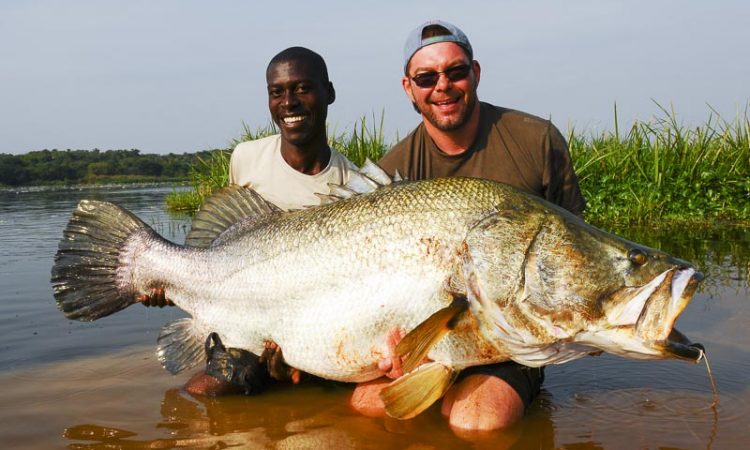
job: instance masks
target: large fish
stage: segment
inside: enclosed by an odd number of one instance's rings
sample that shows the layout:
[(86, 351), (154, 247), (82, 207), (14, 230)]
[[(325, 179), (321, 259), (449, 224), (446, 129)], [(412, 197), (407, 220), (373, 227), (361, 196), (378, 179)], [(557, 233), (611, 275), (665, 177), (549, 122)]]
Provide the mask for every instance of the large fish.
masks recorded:
[[(703, 350), (672, 328), (703, 277), (689, 263), (594, 228), (570, 213), (539, 198), (493, 181), (464, 178), (448, 178), (390, 184), (357, 196), (350, 189), (334, 188), (334, 196), (348, 197), (319, 207), (282, 213), (249, 189), (232, 187), (212, 198), (196, 217), (187, 247), (169, 242), (128, 211), (108, 202), (82, 200), (65, 230), (51, 275), (57, 304), (69, 319), (94, 320), (125, 308), (156, 288), (165, 288), (169, 299), (192, 316), (166, 325), (158, 338), (158, 355), (164, 366), (174, 374), (204, 360), (203, 350), (206, 337), (216, 331), (225, 345), (260, 354), (266, 341), (278, 343), (289, 366), (328, 379), (360, 383), (380, 376), (377, 361), (389, 357), (389, 336), (395, 329), (407, 334), (395, 350), (405, 357), (405, 374), (382, 392), (388, 413), (399, 418), (413, 417), (443, 395), (462, 368), (512, 359), (529, 367), (564, 362), (601, 350), (635, 359), (677, 358), (698, 361)], [(351, 189), (366, 192), (371, 177), (386, 185), (390, 180), (371, 171)]]

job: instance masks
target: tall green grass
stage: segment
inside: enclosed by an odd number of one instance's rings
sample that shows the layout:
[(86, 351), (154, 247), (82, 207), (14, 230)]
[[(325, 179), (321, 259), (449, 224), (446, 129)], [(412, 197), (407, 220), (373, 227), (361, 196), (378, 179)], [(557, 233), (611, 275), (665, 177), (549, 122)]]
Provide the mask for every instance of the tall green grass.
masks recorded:
[[(584, 215), (587, 221), (610, 228), (633, 225), (656, 227), (685, 224), (708, 225), (720, 222), (750, 224), (750, 123), (747, 110), (728, 121), (712, 110), (707, 123), (690, 128), (681, 124), (674, 111), (659, 106), (661, 114), (647, 121), (636, 121), (625, 134), (621, 132), (615, 107), (615, 130), (590, 135), (570, 128), (568, 138), (573, 161), (587, 205)], [(189, 192), (174, 193), (167, 198), (168, 207), (173, 210), (194, 211), (209, 194), (226, 185), (231, 148), (243, 141), (257, 139), (277, 132), (273, 124), (252, 132), (245, 126), (243, 134), (230, 143), (230, 149), (217, 150), (193, 168), (192, 179), (193, 189)], [(389, 142), (383, 136), (383, 113), (379, 120), (361, 117), (351, 132), (328, 131), (330, 145), (360, 166), (366, 158), (377, 161), (396, 140)]]
[(714, 110), (705, 124), (694, 127), (686, 127), (679, 122), (674, 111), (658, 105), (662, 114), (645, 122), (636, 121), (625, 135), (621, 135), (615, 107), (615, 131), (586, 136), (571, 130), (568, 137), (571, 153), (583, 193), (588, 203), (585, 216), (588, 221), (602, 225), (636, 225), (662, 226), (666, 223), (688, 223), (708, 225), (719, 222), (750, 222), (750, 126), (747, 111), (730, 121), (724, 120)]
[(212, 150), (207, 158), (198, 157), (198, 163), (190, 168), (191, 191), (174, 191), (166, 197), (167, 210), (192, 213), (197, 210), (206, 198), (219, 189), (228, 185), (229, 173), (229, 163), (232, 149), (238, 144), (245, 141), (259, 139), (277, 133), (276, 127), (272, 124), (253, 131), (244, 123), (241, 136), (230, 140), (228, 148)]
[[(195, 212), (203, 202), (212, 193), (228, 184), (229, 161), (232, 149), (237, 145), (242, 142), (258, 139), (278, 133), (276, 126), (272, 123), (264, 127), (253, 130), (243, 123), (243, 132), (239, 137), (232, 139), (227, 149), (212, 150), (208, 158), (199, 158), (199, 163), (192, 167), (190, 172), (191, 186), (191, 191), (175, 191), (167, 196), (166, 201), (168, 209), (174, 211)], [(374, 115), (371, 122), (364, 116), (356, 122), (351, 132), (338, 132), (334, 130), (328, 130), (329, 145), (341, 153), (356, 165), (361, 166), (367, 158), (377, 161), (391, 145), (384, 140), (383, 127), (384, 114), (381, 113), (380, 122), (376, 121)]]
[(344, 132), (338, 133), (334, 130), (328, 133), (329, 137), (329, 145), (334, 148), (345, 156), (356, 165), (361, 167), (366, 159), (377, 161), (390, 148), (391, 144), (385, 140), (383, 131), (384, 115), (383, 111), (378, 122), (373, 115), (371, 123), (368, 123), (367, 118), (364, 116), (356, 123), (351, 133)]

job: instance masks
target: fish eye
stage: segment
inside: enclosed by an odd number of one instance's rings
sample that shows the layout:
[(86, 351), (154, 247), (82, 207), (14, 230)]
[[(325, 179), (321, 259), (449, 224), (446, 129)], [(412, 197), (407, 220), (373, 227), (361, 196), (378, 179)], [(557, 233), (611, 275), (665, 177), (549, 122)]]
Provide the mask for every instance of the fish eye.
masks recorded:
[(639, 248), (632, 248), (628, 253), (628, 259), (634, 264), (639, 266), (643, 265), (648, 261), (648, 257), (645, 251)]

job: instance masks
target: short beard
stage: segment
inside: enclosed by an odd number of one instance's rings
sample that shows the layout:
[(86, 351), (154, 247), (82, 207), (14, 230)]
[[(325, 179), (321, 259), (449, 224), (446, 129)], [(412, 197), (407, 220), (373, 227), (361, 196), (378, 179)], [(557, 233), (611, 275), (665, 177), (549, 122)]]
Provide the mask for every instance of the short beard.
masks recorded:
[(417, 104), (413, 104), (416, 110), (421, 114), (436, 128), (442, 131), (453, 131), (461, 128), (468, 122), (471, 117), (473, 111), (476, 106), (478, 101), (476, 96), (472, 96), (469, 100), (463, 115), (459, 116), (455, 122), (449, 123), (441, 123), (433, 119), (430, 114), (426, 114), (418, 109)]

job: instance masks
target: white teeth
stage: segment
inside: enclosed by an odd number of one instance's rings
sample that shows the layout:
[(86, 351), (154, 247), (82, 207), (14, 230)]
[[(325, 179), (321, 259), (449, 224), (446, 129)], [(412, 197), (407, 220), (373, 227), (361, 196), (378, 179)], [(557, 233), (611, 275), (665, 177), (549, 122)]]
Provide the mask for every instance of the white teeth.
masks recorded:
[(289, 116), (291, 117), (287, 117), (283, 118), (283, 122), (287, 124), (296, 123), (302, 121), (304, 118), (304, 116)]

